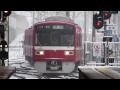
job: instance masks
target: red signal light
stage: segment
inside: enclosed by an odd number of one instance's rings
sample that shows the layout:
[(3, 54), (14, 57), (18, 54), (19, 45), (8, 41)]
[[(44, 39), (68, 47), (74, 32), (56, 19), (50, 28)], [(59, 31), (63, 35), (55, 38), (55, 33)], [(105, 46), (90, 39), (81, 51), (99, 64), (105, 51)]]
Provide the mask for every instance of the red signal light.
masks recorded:
[(101, 26), (101, 22), (97, 22), (97, 26)]
[(5, 16), (5, 17), (10, 15), (11, 13), (11, 11), (3, 11), (3, 16)]
[(108, 16), (108, 13), (104, 13), (104, 16)]
[(103, 17), (98, 14), (94, 14), (96, 15), (93, 15), (93, 25), (95, 29), (101, 29), (103, 26)]
[(103, 11), (104, 19), (105, 20), (110, 19), (111, 15), (111, 12), (109, 11)]

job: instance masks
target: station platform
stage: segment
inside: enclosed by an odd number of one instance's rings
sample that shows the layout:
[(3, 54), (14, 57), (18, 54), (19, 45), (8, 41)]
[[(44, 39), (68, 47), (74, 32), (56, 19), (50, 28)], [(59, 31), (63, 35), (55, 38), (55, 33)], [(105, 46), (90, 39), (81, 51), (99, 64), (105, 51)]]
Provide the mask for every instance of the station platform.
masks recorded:
[[(120, 72), (120, 67), (108, 66), (80, 66), (78, 67), (79, 73), (79, 79), (120, 79), (120, 73), (119, 70)], [(118, 70), (113, 70), (116, 68)]]
[(16, 68), (14, 67), (4, 66), (0, 66), (0, 79), (9, 79), (12, 75), (12, 74), (16, 72)]

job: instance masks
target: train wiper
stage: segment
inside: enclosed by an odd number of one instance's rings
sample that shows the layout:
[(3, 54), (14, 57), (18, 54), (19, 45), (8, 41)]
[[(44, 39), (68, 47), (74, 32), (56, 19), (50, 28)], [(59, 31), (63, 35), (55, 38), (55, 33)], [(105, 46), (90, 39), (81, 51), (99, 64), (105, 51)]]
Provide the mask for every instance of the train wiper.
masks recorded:
[(68, 42), (69, 42), (68, 48), (69, 47), (73, 44), (73, 40), (69, 40)]
[(42, 46), (42, 45), (38, 40), (38, 45)]

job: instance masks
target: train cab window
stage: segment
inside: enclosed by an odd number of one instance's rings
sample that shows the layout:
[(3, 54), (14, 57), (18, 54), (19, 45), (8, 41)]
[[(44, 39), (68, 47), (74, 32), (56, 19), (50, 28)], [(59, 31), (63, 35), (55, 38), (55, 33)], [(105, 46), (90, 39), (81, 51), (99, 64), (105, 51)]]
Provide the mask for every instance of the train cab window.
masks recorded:
[(36, 45), (39, 46), (49, 46), (50, 45), (50, 41), (49, 38), (50, 40), (50, 35), (49, 31), (45, 30), (40, 30), (40, 31), (36, 33)]
[(61, 37), (61, 45), (64, 46), (73, 46), (74, 44), (74, 30), (64, 30), (63, 32), (62, 30)]
[(59, 30), (52, 30), (50, 33), (50, 45), (53, 46), (60, 46), (60, 34)]
[(74, 40), (74, 27), (69, 25), (55, 24), (48, 24), (48, 25), (46, 24), (44, 25), (36, 26), (36, 30), (35, 37), (36, 38), (35, 43), (38, 47), (38, 45), (45, 46), (73, 46)]

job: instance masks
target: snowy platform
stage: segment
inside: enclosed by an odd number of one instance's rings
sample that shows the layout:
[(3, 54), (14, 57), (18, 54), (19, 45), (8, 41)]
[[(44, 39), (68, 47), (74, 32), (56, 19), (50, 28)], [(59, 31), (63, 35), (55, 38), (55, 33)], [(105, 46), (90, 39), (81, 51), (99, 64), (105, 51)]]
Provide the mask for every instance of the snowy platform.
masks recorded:
[(119, 72), (112, 69), (112, 68), (116, 68), (120, 69), (120, 67), (118, 67), (112, 66), (114, 67), (110, 66), (80, 66), (78, 67), (79, 73), (79, 79), (84, 79), (85, 77), (85, 76), (89, 78), (87, 79), (120, 79), (120, 73)]
[[(88, 67), (84, 68), (79, 68), (79, 79), (106, 79), (110, 79), (110, 78), (101, 73), (97, 71), (93, 68), (89, 68)], [(87, 77), (88, 78), (86, 78), (86, 77)]]
[(12, 74), (16, 72), (16, 68), (14, 67), (2, 66), (0, 66), (0, 79), (9, 79), (12, 75)]

